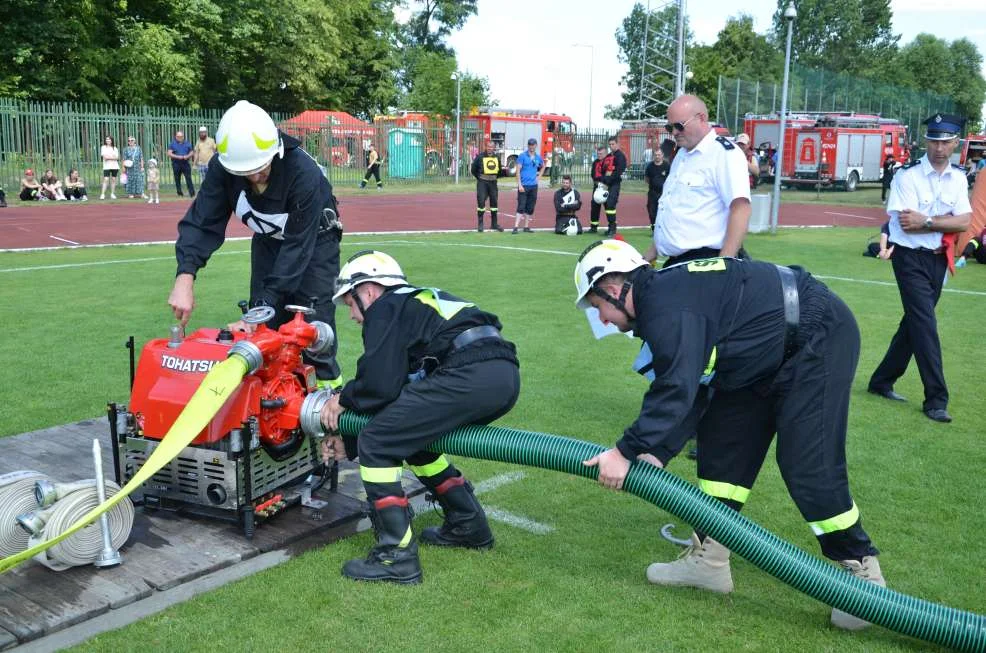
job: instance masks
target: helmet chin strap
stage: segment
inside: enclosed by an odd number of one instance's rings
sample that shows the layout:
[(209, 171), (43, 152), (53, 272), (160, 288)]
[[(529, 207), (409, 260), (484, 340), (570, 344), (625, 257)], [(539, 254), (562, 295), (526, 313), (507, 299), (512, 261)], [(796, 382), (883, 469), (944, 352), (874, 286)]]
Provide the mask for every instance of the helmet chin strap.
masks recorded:
[(625, 302), (627, 296), (632, 286), (632, 280), (628, 278), (624, 281), (618, 298), (613, 298), (610, 294), (599, 288), (594, 286), (591, 289), (594, 294), (620, 311), (627, 317), (629, 329), (633, 330), (635, 323), (635, 317), (628, 312)]
[(357, 291), (359, 286), (355, 286), (350, 292), (353, 302), (359, 310), (362, 318), (365, 319), (366, 309), (362, 300)]

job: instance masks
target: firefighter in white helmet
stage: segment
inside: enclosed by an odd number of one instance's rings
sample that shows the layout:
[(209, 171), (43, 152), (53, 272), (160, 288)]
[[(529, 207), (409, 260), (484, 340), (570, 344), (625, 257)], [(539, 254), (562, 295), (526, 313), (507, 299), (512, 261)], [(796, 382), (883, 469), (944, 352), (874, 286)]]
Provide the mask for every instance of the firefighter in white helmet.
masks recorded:
[(497, 316), (442, 290), (409, 285), (399, 264), (384, 252), (369, 250), (357, 253), (343, 266), (334, 300), (349, 307), (351, 319), (362, 325), (364, 352), (357, 363), (356, 376), (328, 400), (320, 416), (329, 433), (338, 431), (339, 417), (346, 409), (374, 415), (356, 439), (328, 437), (323, 444), (323, 458), (359, 457), (360, 470), (378, 539), (366, 559), (349, 560), (342, 569), (343, 575), (356, 580), (418, 583), (422, 578), (408, 500), (400, 482), (404, 460), (444, 509), (444, 525), (425, 529), (419, 539), (429, 545), (483, 549), (493, 547), (494, 539), (484, 512), (469, 483), (444, 455), (427, 451), (428, 446), (444, 434), (466, 424), (486, 424), (506, 414), (515, 404), (521, 387), (515, 346), (500, 335), (501, 324)]
[[(634, 368), (651, 380), (640, 413), (613, 448), (584, 462), (599, 469), (599, 483), (620, 490), (633, 460), (637, 457), (663, 468), (679, 451), (690, 434), (698, 432), (698, 487), (736, 511), (744, 506), (776, 432), (776, 459), (790, 494), (818, 541), (823, 554), (858, 577), (884, 585), (876, 550), (861, 524), (860, 513), (850, 493), (846, 468), (845, 447), (850, 392), (860, 349), (860, 335), (852, 313), (836, 295), (802, 269), (731, 258), (700, 259), (655, 271), (633, 247), (616, 239), (593, 243), (581, 256), (574, 271), (579, 308), (597, 307), (601, 320), (641, 337), (645, 347)], [(694, 532), (686, 555), (671, 563), (652, 563), (645, 574), (651, 583), (669, 586), (689, 586), (724, 593), (733, 591), (728, 549), (703, 533)], [(859, 629), (867, 623), (835, 609), (831, 618), (836, 627)]]
[[(178, 239), (176, 243), (177, 276), (168, 302), (178, 320), (185, 326), (195, 307), (193, 285), (197, 274), (223, 242), (231, 213), (254, 232), (251, 249), (250, 306), (272, 306), (277, 312), (268, 326), (277, 327), (292, 317), (283, 309), (286, 304), (314, 306), (315, 318), (334, 327), (334, 306), (331, 299), (339, 267), (339, 250), (342, 228), (332, 188), (316, 161), (301, 148), (299, 141), (279, 131), (271, 117), (261, 108), (242, 99), (224, 113), (217, 131), (218, 150), (195, 199), (178, 226)], [(306, 358), (316, 369), (319, 385), (332, 385), (341, 382), (335, 345), (330, 352)], [(247, 331), (253, 328), (241, 321), (231, 327)]]

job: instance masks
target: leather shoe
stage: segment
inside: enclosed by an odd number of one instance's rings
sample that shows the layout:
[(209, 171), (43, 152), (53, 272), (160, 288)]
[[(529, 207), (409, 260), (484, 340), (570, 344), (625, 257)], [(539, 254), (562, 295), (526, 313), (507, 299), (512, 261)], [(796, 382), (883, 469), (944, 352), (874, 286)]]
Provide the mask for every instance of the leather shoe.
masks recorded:
[(952, 418), (949, 414), (946, 409), (940, 408), (933, 409), (928, 409), (923, 412), (929, 418), (937, 422), (948, 423), (952, 421)]
[(881, 390), (872, 387), (868, 387), (868, 392), (890, 400), (904, 402), (908, 401), (905, 397), (897, 393), (891, 389)]

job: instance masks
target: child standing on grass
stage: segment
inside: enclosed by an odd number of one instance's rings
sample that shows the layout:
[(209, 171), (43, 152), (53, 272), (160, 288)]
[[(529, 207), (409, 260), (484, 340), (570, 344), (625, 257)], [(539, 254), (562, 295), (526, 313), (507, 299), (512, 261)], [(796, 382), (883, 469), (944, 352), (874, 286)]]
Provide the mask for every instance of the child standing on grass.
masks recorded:
[(147, 163), (148, 164), (147, 173), (147, 190), (148, 198), (147, 203), (160, 204), (159, 193), (159, 188), (160, 174), (156, 158), (150, 158)]

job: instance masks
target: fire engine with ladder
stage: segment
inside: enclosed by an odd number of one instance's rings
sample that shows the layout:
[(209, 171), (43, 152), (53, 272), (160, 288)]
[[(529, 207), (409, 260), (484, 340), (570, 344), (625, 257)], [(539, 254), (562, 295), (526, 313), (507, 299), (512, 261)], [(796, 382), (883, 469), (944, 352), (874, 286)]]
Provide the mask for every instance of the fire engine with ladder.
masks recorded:
[(574, 152), (573, 138), (576, 126), (570, 117), (564, 114), (544, 113), (536, 110), (506, 109), (495, 107), (478, 107), (464, 116), (463, 129), (481, 134), (481, 140), (491, 142), (499, 157), (504, 174), (511, 176), (516, 174), (516, 161), (518, 156), (527, 149), (527, 140), (534, 137), (538, 142), (539, 152), (544, 160), (547, 175), (555, 161), (556, 157), (571, 158)]
[(882, 164), (889, 154), (899, 163), (904, 163), (909, 157), (907, 127), (898, 121), (873, 115), (824, 116), (813, 126), (793, 130), (789, 148), (782, 158), (782, 183), (786, 185), (836, 186), (850, 192), (855, 191), (861, 182), (879, 182), (882, 177)]

